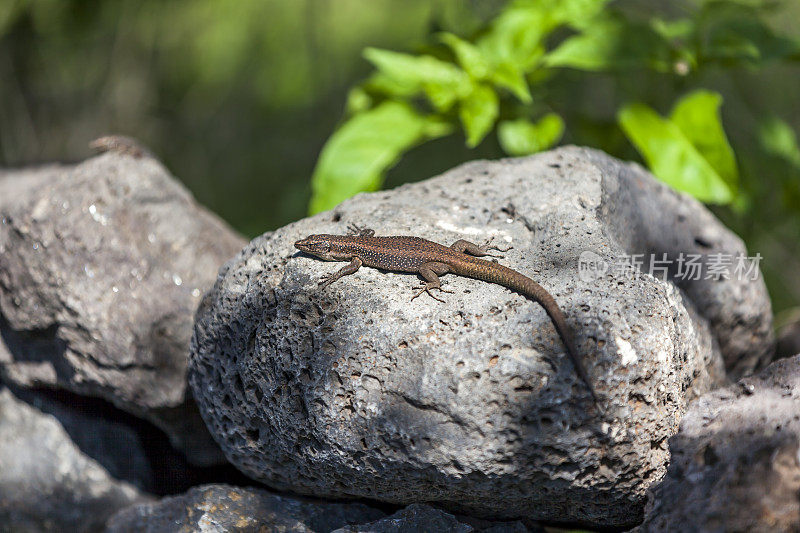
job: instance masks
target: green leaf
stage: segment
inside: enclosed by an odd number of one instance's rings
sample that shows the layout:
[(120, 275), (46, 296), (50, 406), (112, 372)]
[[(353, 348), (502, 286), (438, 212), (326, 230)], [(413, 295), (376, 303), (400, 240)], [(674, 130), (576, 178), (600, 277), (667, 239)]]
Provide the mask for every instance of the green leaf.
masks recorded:
[(680, 128), (683, 134), (725, 182), (734, 194), (738, 188), (738, 171), (735, 156), (726, 136), (723, 128), (719, 111), (722, 101), (722, 96), (718, 93), (705, 90), (696, 90), (680, 99), (673, 108), (670, 117), (671, 121)]
[(320, 155), (312, 179), (312, 197), (309, 210), (312, 214), (332, 208), (342, 201), (360, 192), (376, 190), (382, 183), (385, 171), (396, 163), (402, 153), (421, 141), (446, 135), (453, 131), (451, 126), (434, 117), (420, 115), (408, 105), (402, 103), (387, 101), (372, 109), (354, 116), (346, 122), (329, 138)]
[(439, 35), (440, 40), (449, 46), (455, 55), (460, 65), (469, 75), (478, 80), (486, 78), (491, 70), (491, 66), (489, 62), (483, 55), (480, 49), (473, 44), (460, 38), (454, 34), (445, 32)]
[(353, 87), (348, 93), (345, 108), (348, 115), (359, 113), (367, 110), (372, 104), (372, 99), (366, 91), (361, 87)]
[(653, 18), (650, 22), (651, 28), (667, 40), (683, 40), (688, 39), (695, 30), (695, 24), (693, 20), (686, 18), (671, 20), (667, 20), (659, 18)]
[(548, 149), (561, 139), (565, 127), (563, 119), (555, 113), (549, 113), (535, 123), (522, 119), (501, 122), (498, 127), (498, 138), (501, 146), (506, 154), (514, 156), (524, 156)]
[(762, 120), (759, 126), (758, 135), (759, 140), (765, 151), (775, 156), (783, 159), (792, 164), (795, 168), (800, 169), (800, 148), (798, 145), (797, 137), (794, 131), (789, 124), (777, 117), (769, 117)]
[(484, 85), (476, 85), (471, 93), (461, 101), (459, 109), (459, 116), (466, 132), (467, 144), (470, 148), (477, 146), (492, 128), (499, 113), (499, 104), (497, 95), (491, 87)]
[(733, 200), (733, 193), (725, 181), (693, 145), (680, 128), (673, 122), (660, 116), (646, 105), (636, 103), (627, 105), (620, 110), (617, 117), (622, 129), (643, 157), (651, 170), (657, 177), (675, 189), (686, 192), (703, 202), (726, 204)]
[(426, 83), (452, 84), (457, 85), (467, 81), (464, 72), (456, 66), (428, 55), (418, 56), (373, 48), (365, 48), (363, 56), (372, 63), (382, 72), (389, 77), (408, 85), (422, 85)]
[(506, 64), (512, 65), (523, 72), (529, 71), (538, 61), (544, 53), (543, 40), (553, 28), (550, 18), (547, 13), (547, 8), (539, 3), (529, 2), (515, 2), (503, 10), (491, 23), (488, 32), (477, 41), (476, 46), (482, 51), (483, 55), (491, 60), (495, 65)]
[(395, 84), (395, 88), (401, 91), (415, 93), (423, 90), (436, 109), (441, 112), (445, 111), (458, 99), (467, 95), (471, 88), (471, 82), (469, 76), (454, 64), (429, 56), (417, 56), (372, 48), (367, 48), (364, 52), (364, 57), (375, 65), (388, 80)]
[(382, 94), (390, 97), (401, 98), (411, 97), (418, 93), (420, 89), (416, 86), (402, 83), (380, 72), (373, 73), (364, 83), (363, 88), (367, 91)]
[(440, 34), (441, 40), (447, 44), (454, 52), (460, 64), (469, 75), (477, 80), (487, 79), (499, 86), (508, 89), (521, 101), (525, 103), (530, 103), (532, 99), (523, 72), (514, 65), (507, 62), (495, 65), (485, 57), (483, 52), (480, 48), (449, 33)]
[(504, 63), (496, 66), (488, 78), (497, 85), (507, 89), (513, 94), (522, 102), (527, 104), (532, 102), (532, 98), (530, 92), (528, 84), (522, 71), (513, 65), (508, 63)]
[(596, 71), (612, 69), (649, 67), (659, 71), (668, 71), (671, 65), (671, 50), (668, 42), (648, 25), (629, 22), (618, 15), (607, 15), (597, 20), (582, 32), (566, 39), (559, 46), (544, 57), (544, 65), (551, 67), (568, 67), (590, 71)]
[(552, 19), (553, 26), (563, 24), (567, 24), (574, 28), (583, 29), (594, 23), (594, 19), (602, 13), (604, 7), (608, 4), (609, 0), (560, 0), (552, 3), (548, 6), (549, 13)]

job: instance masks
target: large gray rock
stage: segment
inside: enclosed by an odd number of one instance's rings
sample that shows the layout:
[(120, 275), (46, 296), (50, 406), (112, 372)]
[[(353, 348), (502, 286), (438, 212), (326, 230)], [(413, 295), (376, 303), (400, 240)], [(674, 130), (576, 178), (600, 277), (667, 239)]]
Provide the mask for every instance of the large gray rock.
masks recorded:
[[(636, 276), (614, 269), (580, 277), (577, 263), (583, 251), (609, 264), (622, 254), (641, 253), (650, 228), (636, 207), (652, 197), (675, 197), (675, 233), (689, 243), (692, 225), (676, 221), (703, 217), (716, 239), (715, 249), (739, 252), (742, 244), (694, 201), (667, 190), (644, 171), (590, 150), (568, 148), (524, 159), (469, 163), (434, 179), (384, 192), (360, 195), (335, 209), (258, 237), (220, 271), (219, 280), (198, 309), (189, 378), (207, 422), (230, 460), (248, 475), (277, 487), (327, 497), (368, 497), (401, 504), (434, 501), (446, 508), (487, 518), (519, 518), (615, 527), (632, 526), (640, 521), (647, 487), (662, 477), (668, 460), (667, 439), (676, 432), (688, 401), (725, 380), (721, 358), (701, 310), (723, 313), (726, 306), (713, 301), (694, 302), (674, 284), (643, 274)], [(293, 242), (311, 233), (344, 233), (349, 222), (373, 227), (381, 235), (413, 234), (448, 244), (462, 238), (480, 242), (493, 235), (513, 246), (501, 262), (533, 277), (552, 293), (566, 314), (606, 414), (596, 411), (542, 308), (499, 286), (449, 275), (443, 279), (450, 293), (443, 304), (425, 297), (409, 302), (416, 277), (365, 268), (318, 292), (317, 280), (340, 267), (294, 253)], [(707, 291), (729, 302), (731, 315), (754, 315), (753, 321), (769, 325), (769, 309), (760, 278), (742, 302), (740, 286), (718, 282), (730, 290)], [(769, 338), (733, 332), (754, 351), (764, 351)], [(662, 238), (672, 241), (666, 226)]]
[(175, 444), (197, 464), (212, 464), (222, 460), (187, 393), (185, 374), (194, 312), (203, 292), (212, 284), (219, 266), (243, 246), (243, 241), (220, 220), (195, 203), (190, 194), (155, 160), (108, 153), (74, 166), (53, 166), (0, 173), (0, 371), (5, 379), (24, 387), (49, 386), (104, 398), (123, 409), (153, 421), (168, 433)]
[(679, 531), (745, 531), (749, 532), (800, 531), (800, 355), (774, 363), (757, 376), (743, 379), (736, 385), (709, 393), (693, 403), (682, 422), (679, 433), (670, 440), (672, 458), (668, 473), (664, 480), (653, 488), (648, 504), (647, 519), (640, 531), (664, 532)]
[(206, 485), (193, 488), (183, 495), (165, 498), (158, 502), (130, 507), (117, 513), (108, 523), (107, 533), (171, 533), (176, 531), (195, 532), (205, 531), (224, 532), (252, 532), (273, 531), (307, 533), (326, 533), (343, 526), (373, 521), (385, 515), (380, 511), (358, 503), (350, 504), (319, 502), (275, 495), (261, 489), (235, 487), (224, 485)]
[(137, 503), (146, 502), (147, 498), (131, 485), (111, 478), (106, 470), (80, 452), (55, 418), (40, 412), (15, 398), (7, 388), (1, 388), (0, 393), (0, 530), (5, 531), (38, 533), (44, 531), (92, 532), (101, 530), (110, 516), (121, 509)]

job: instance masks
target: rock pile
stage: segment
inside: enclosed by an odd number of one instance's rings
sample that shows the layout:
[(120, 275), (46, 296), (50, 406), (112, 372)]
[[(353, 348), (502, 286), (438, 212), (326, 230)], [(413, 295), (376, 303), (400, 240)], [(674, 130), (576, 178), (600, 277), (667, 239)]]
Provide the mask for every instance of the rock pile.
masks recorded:
[[(247, 243), (206, 210), (148, 153), (110, 152), (78, 164), (0, 172), (0, 521), (18, 531), (253, 531), (261, 528), (294, 531), (538, 531), (540, 523), (599, 528), (639, 528), (643, 530), (788, 528), (798, 519), (800, 359), (780, 360), (754, 376), (772, 358), (771, 310), (757, 267), (721, 275), (709, 265), (726, 256), (732, 270), (747, 253), (741, 241), (696, 202), (665, 187), (638, 166), (622, 163), (596, 151), (569, 147), (527, 158), (465, 164), (436, 178), (384, 192), (361, 195), (328, 212), (296, 222)], [(378, 235), (418, 235), (447, 245), (462, 238), (479, 243), (491, 238), (512, 247), (499, 262), (534, 278), (553, 294), (567, 317), (601, 404), (595, 408), (541, 307), (501, 287), (448, 274), (444, 304), (423, 297), (410, 302), (415, 276), (363, 269), (320, 292), (316, 281), (339, 267), (296, 253), (293, 242), (312, 233), (345, 233), (350, 223), (374, 228)], [(696, 257), (704, 270), (698, 279), (686, 279), (686, 257)]]

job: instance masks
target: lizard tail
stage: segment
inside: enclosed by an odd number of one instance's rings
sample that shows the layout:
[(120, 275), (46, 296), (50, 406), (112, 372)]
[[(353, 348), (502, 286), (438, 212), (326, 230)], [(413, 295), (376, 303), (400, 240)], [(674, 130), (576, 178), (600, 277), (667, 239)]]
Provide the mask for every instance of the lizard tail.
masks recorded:
[(501, 285), (539, 303), (548, 315), (564, 345), (572, 362), (578, 377), (583, 381), (590, 393), (595, 404), (599, 406), (598, 397), (590, 381), (577, 349), (563, 313), (554, 298), (540, 284), (516, 271), (502, 265), (478, 259), (474, 262), (486, 263), (485, 267), (462, 272), (456, 271), (459, 275), (466, 276)]

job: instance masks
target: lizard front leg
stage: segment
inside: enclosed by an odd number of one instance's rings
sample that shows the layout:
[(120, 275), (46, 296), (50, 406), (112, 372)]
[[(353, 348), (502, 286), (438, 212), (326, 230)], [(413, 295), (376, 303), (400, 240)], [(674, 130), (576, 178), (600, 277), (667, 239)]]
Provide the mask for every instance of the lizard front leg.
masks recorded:
[(411, 300), (413, 300), (421, 294), (425, 292), (437, 301), (443, 302), (445, 301), (435, 296), (430, 291), (434, 289), (451, 294), (453, 291), (446, 290), (441, 287), (441, 282), (438, 276), (448, 273), (451, 268), (446, 263), (434, 262), (430, 262), (422, 265), (417, 273), (427, 281), (422, 287), (417, 287), (417, 292), (412, 296)]
[(350, 223), (348, 226), (348, 234), (361, 236), (370, 237), (374, 236), (375, 232), (374, 230), (363, 226), (358, 225), (354, 223)]
[(357, 257), (354, 257), (350, 263), (339, 270), (333, 273), (325, 275), (319, 282), (320, 290), (324, 289), (332, 283), (344, 276), (353, 274), (363, 265), (363, 261)]

